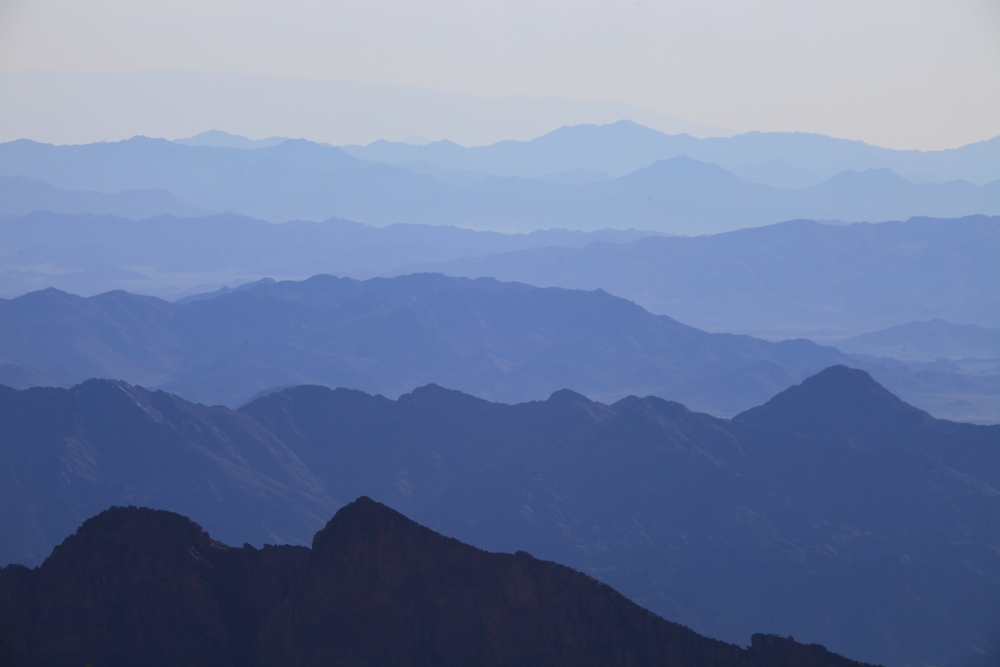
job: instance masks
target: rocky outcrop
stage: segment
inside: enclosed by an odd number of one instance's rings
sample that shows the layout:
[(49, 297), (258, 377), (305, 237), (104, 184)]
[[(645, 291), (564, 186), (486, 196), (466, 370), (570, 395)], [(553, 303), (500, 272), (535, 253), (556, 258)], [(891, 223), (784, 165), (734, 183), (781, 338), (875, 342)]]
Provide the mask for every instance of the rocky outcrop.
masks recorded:
[(114, 666), (389, 665), (637, 665), (671, 665), (697, 667), (848, 667), (859, 664), (815, 646), (804, 646), (789, 639), (757, 635), (748, 649), (703, 637), (682, 626), (660, 619), (589, 576), (521, 552), (512, 555), (485, 552), (430, 531), (383, 505), (363, 497), (341, 509), (315, 537), (311, 550), (301, 546), (231, 548), (211, 539), (197, 524), (175, 513), (134, 507), (114, 507), (87, 521), (37, 569), (9, 565), (0, 575), (0, 663), (14, 667), (78, 665)]

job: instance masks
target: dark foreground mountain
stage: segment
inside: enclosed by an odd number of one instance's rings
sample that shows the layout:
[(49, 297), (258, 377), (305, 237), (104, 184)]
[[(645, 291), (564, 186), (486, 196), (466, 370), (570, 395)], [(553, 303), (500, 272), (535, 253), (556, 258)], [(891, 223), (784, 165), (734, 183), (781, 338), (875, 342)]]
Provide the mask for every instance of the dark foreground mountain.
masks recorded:
[(757, 404), (805, 376), (846, 358), (838, 352), (803, 340), (773, 343), (744, 336), (709, 334), (648, 312), (630, 302), (600, 291), (584, 292), (425, 274), (363, 281), (321, 275), (302, 282), (270, 282), (182, 305), (117, 291), (86, 299), (49, 289), (0, 303), (0, 361), (21, 366), (68, 385), (93, 377), (111, 377), (176, 392), (200, 402), (236, 405), (265, 388), (309, 383), (348, 387), (395, 396), (423, 383), (439, 383), (494, 400), (518, 401), (542, 398), (569, 385), (595, 398), (612, 401), (631, 393), (667, 396), (717, 414), (732, 414)]
[(492, 551), (526, 550), (541, 558), (567, 564), (607, 583), (646, 608), (710, 636), (741, 643), (753, 632), (770, 632), (826, 645), (838, 653), (892, 666), (939, 665), (990, 645), (1000, 624), (1000, 556), (994, 547), (1000, 531), (1000, 428), (939, 421), (899, 400), (860, 371), (835, 366), (732, 420), (717, 419), (656, 398), (628, 398), (608, 406), (564, 390), (541, 402), (505, 406), (429, 385), (393, 400), (354, 391), (302, 386), (269, 394), (236, 411), (191, 405), (173, 396), (108, 381), (90, 381), (71, 390), (34, 389), (1, 395), (0, 504), (2, 562), (35, 563), (84, 517), (112, 504), (140, 503), (188, 514), (229, 543), (282, 541), (305, 545), (331, 508), (367, 494), (448, 535)]
[(170, 512), (117, 506), (85, 522), (36, 571), (12, 565), (0, 572), (0, 660), (11, 667), (81, 665), (218, 666), (227, 665), (413, 665), (490, 665), (732, 667), (848, 667), (861, 665), (815, 646), (807, 646), (776, 636), (755, 635), (749, 650), (712, 640), (649, 613), (606, 586), (571, 569), (519, 552), (513, 555), (484, 552), (430, 531), (383, 505), (363, 497), (345, 507), (313, 538), (312, 549), (300, 547), (231, 548), (211, 539), (195, 522)]

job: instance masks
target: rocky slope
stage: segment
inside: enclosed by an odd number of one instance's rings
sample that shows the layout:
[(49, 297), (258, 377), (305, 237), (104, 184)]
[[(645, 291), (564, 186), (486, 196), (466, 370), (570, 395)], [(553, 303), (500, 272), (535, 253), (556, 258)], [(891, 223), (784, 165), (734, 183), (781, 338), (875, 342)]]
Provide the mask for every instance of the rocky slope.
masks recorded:
[(815, 646), (773, 636), (756, 635), (748, 649), (706, 638), (645, 611), (604, 584), (568, 568), (519, 552), (514, 555), (484, 552), (438, 534), (363, 496), (341, 510), (315, 537), (311, 549), (300, 547), (231, 548), (211, 539), (196, 523), (171, 512), (117, 506), (85, 522), (35, 571), (13, 565), (0, 572), (0, 659), (10, 667), (79, 665), (124, 666), (325, 665), (483, 665), (751, 667), (845, 667), (861, 665)]

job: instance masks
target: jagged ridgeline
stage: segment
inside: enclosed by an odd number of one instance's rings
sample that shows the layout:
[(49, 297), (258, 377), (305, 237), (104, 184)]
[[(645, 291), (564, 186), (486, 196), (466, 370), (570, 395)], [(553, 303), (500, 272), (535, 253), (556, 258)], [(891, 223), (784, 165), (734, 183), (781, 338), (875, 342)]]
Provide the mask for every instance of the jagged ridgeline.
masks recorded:
[(151, 667), (290, 664), (303, 666), (438, 665), (682, 667), (853, 667), (861, 664), (828, 652), (825, 648), (775, 636), (755, 635), (748, 649), (706, 638), (644, 610), (604, 584), (571, 569), (521, 553), (487, 553), (432, 531), (364, 496), (341, 509), (313, 539), (312, 548), (285, 546), (232, 548), (214, 540), (195, 523), (175, 513), (132, 507), (114, 507), (87, 521), (55, 550), (39, 569), (11, 566), (0, 572), (0, 660), (8, 666), (143, 665)]
[(429, 384), (393, 400), (352, 390), (302, 386), (269, 393), (238, 410), (194, 404), (162, 391), (153, 392), (118, 381), (92, 380), (70, 389), (0, 390), (0, 563), (38, 564), (85, 519), (113, 505), (144, 505), (186, 514), (226, 544), (307, 544), (336, 509), (366, 494), (440, 532), (491, 552), (524, 551), (590, 574), (658, 615), (724, 641), (743, 644), (755, 631), (792, 636), (859, 660), (893, 666), (939, 665), (989, 645), (1000, 622), (1000, 555), (993, 547), (1000, 530), (1000, 428), (938, 420), (898, 399), (863, 372), (837, 365), (730, 420), (690, 411), (682, 405), (653, 397), (631, 397), (606, 405), (564, 389), (545, 400), (507, 406)]

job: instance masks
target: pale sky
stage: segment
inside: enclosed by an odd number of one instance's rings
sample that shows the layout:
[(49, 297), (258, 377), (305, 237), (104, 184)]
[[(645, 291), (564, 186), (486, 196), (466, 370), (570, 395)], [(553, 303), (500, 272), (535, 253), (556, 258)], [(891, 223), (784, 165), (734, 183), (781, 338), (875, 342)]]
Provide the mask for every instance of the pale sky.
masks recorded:
[(947, 148), (1000, 135), (1000, 0), (705, 0), (678, 2), (587, 0), (424, 1), (204, 0), (0, 0), (0, 71), (121, 72), (143, 70), (182, 70), (260, 74), (408, 85), (438, 91), (464, 91), (487, 98), (521, 95), (622, 103), (708, 125), (744, 130), (817, 132), (897, 148)]

